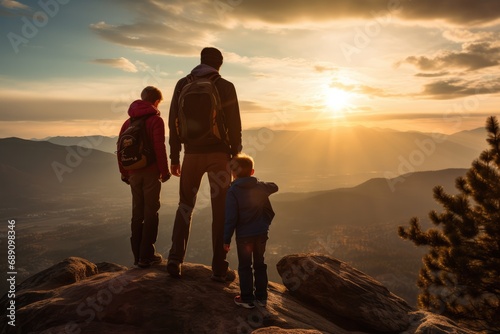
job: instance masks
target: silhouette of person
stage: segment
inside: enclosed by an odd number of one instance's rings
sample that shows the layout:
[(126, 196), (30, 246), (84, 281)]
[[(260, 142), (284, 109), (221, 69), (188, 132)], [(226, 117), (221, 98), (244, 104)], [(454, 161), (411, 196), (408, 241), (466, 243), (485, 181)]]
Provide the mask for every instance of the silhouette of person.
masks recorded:
[[(179, 96), (183, 87), (188, 83), (189, 76), (180, 79), (176, 84), (170, 107), (169, 120), (171, 171), (173, 175), (180, 177), (179, 196), (179, 204), (175, 218), (172, 235), (172, 245), (168, 255), (167, 270), (172, 277), (181, 277), (181, 266), (185, 258), (189, 236), (192, 217), (197, 195), (203, 175), (207, 172), (210, 186), (212, 213), (212, 279), (219, 281), (225, 281), (228, 268), (228, 264), (223, 246), (223, 240), (225, 213), (225, 197), (231, 181), (229, 166), (230, 158), (241, 151), (241, 124), (239, 106), (235, 88), (232, 83), (220, 77), (219, 70), (223, 62), (223, 55), (217, 48), (208, 47), (201, 50), (201, 63), (190, 72), (191, 77), (204, 77), (209, 78), (216, 77), (215, 84), (221, 101), (228, 137), (228, 142), (182, 143), (177, 130), (177, 124), (179, 105)], [(182, 145), (184, 149), (184, 155), (181, 169), (180, 156)]]
[[(132, 119), (141, 117), (145, 118), (145, 127), (148, 140), (154, 153), (153, 163), (139, 169), (126, 170), (120, 162), (121, 152), (117, 152), (122, 181), (130, 185), (132, 194), (131, 242), (131, 246), (134, 257), (134, 265), (145, 268), (162, 262), (162, 254), (156, 253), (154, 245), (157, 239), (159, 220), (161, 182), (166, 182), (171, 176), (169, 169), (165, 141), (165, 127), (164, 122), (157, 107), (162, 100), (162, 92), (156, 87), (148, 86), (141, 92), (141, 100), (133, 101), (129, 108), (128, 114)], [(130, 126), (131, 119), (127, 119), (122, 126), (120, 135)]]

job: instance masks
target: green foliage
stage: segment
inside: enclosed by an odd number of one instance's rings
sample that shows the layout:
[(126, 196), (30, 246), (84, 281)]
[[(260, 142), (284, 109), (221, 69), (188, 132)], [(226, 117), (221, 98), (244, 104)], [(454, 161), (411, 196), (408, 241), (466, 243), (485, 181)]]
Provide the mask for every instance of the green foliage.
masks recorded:
[(481, 153), (478, 159), (474, 161), (464, 177), (457, 178), (456, 187), (460, 192), (456, 195), (448, 195), (440, 185), (434, 188), (434, 198), (445, 210), (440, 213), (433, 211), (428, 215), (435, 227), (423, 232), (417, 218), (413, 218), (407, 228), (399, 226), (398, 233), (402, 238), (412, 241), (416, 246), (429, 246), (429, 251), (424, 257), (417, 284), (421, 291), (418, 302), (420, 307), (429, 311), (442, 314), (458, 321), (466, 323), (478, 329), (499, 330), (500, 326), (500, 128), (497, 120), (494, 116), (487, 118), (486, 129), (488, 133), (487, 141), (489, 148)]

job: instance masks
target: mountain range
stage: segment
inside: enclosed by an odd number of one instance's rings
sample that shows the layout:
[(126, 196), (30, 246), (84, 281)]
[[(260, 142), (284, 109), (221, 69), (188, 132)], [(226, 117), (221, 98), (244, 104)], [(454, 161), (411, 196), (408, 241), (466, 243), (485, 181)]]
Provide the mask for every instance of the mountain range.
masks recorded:
[[(393, 178), (400, 175), (416, 171), (436, 170), (450, 168), (467, 168), (471, 163), (487, 145), (485, 139), (486, 133), (483, 128), (463, 131), (448, 135), (438, 133), (404, 132), (386, 129), (359, 127), (339, 127), (327, 130), (310, 130), (300, 131), (274, 130), (263, 128), (243, 131), (243, 151), (255, 158), (256, 172), (262, 178), (273, 179), (282, 185), (282, 191), (305, 192), (320, 190), (327, 190), (347, 186), (353, 186), (375, 177)], [(116, 137), (89, 136), (87, 137), (54, 137), (45, 139), (50, 142), (65, 146), (84, 146), (110, 153), (116, 152)]]
[[(483, 149), (484, 130), (465, 131), (450, 136), (361, 128), (340, 128), (335, 131), (273, 131), (266, 129), (244, 131), (244, 144), (250, 154), (253, 146), (256, 163), (256, 176), (266, 181), (275, 181), (281, 190), (271, 198), (276, 215), (270, 230), (267, 257), (270, 269), (286, 254), (298, 252), (319, 252), (341, 259), (373, 276), (412, 304), (416, 301), (417, 290), (415, 283), (423, 251), (397, 237), (397, 226), (408, 224), (411, 217), (416, 216), (428, 227), (427, 212), (440, 207), (433, 201), (432, 188), (438, 184), (453, 194), (455, 178), (465, 174), (465, 170)], [(0, 139), (0, 180), (3, 190), (0, 196), (0, 216), (4, 219), (17, 219), (19, 232), (17, 238), (20, 277), (27, 277), (66, 257), (80, 256), (95, 262), (106, 261), (131, 265), (129, 244), (130, 190), (120, 181), (114, 149), (116, 138), (93, 136), (89, 137), (56, 137), (41, 141), (12, 138)], [(210, 264), (210, 216), (209, 191), (201, 189), (197, 203), (186, 261)], [(157, 250), (166, 255), (170, 246), (170, 237), (177, 200), (178, 178), (173, 178), (162, 186), (162, 202)], [(229, 253), (230, 266), (236, 266), (236, 255)], [(277, 272), (272, 268), (269, 273), (271, 279), (278, 280)]]

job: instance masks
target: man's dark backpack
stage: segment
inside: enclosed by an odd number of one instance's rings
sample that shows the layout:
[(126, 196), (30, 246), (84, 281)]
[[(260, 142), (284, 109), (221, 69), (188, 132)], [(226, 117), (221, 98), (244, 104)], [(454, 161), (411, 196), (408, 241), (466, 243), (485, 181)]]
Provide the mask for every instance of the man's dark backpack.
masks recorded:
[(221, 77), (217, 73), (214, 77), (197, 77), (190, 75), (187, 76), (187, 82), (183, 87), (180, 92), (178, 100), (178, 113), (176, 121), (177, 133), (182, 142), (185, 143), (199, 146), (210, 145), (220, 143), (229, 143), (226, 124), (220, 97), (215, 83)]
[(121, 166), (126, 170), (140, 169), (149, 165), (155, 161), (155, 157), (154, 150), (147, 135), (145, 123), (147, 118), (152, 115), (147, 115), (137, 118), (130, 118), (129, 125), (118, 138), (117, 147), (117, 152)]

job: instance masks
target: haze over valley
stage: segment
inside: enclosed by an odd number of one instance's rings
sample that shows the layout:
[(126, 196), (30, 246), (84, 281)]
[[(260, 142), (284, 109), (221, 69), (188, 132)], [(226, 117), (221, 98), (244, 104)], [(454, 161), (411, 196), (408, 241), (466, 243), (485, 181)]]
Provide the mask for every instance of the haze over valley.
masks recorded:
[[(484, 129), (465, 131), (447, 136), (442, 135), (358, 127), (316, 131), (274, 131), (264, 128), (244, 132), (244, 150), (255, 156), (257, 177), (267, 181), (275, 181), (281, 190), (270, 198), (277, 215), (271, 227), (267, 256), (271, 280), (280, 281), (274, 265), (283, 255), (299, 252), (319, 252), (334, 256), (372, 275), (414, 305), (417, 292), (415, 283), (422, 255), (426, 251), (401, 240), (396, 233), (397, 226), (407, 224), (411, 217), (417, 216), (428, 225), (427, 213), (433, 209), (439, 209), (432, 197), (432, 188), (439, 184), (453, 194), (455, 178), (464, 174), (470, 164), (485, 146)], [(58, 137), (35, 140), (8, 138), (0, 139), (0, 181), (3, 186), (0, 211), (3, 220), (16, 219), (17, 264), (20, 279), (25, 278), (69, 256), (80, 256), (95, 262), (106, 261), (132, 266), (132, 257), (129, 244), (131, 200), (129, 187), (120, 181), (114, 150), (116, 138), (94, 136), (90, 137)], [(186, 262), (210, 264), (210, 227), (209, 192), (205, 179), (203, 190), (199, 193)], [(177, 201), (178, 179), (174, 177), (163, 185), (157, 248), (164, 256), (168, 252), (174, 215)], [(230, 267), (236, 269), (237, 261), (235, 253), (229, 252)]]

